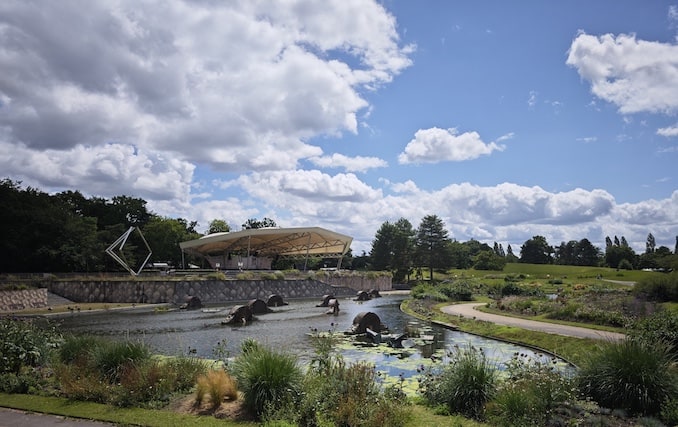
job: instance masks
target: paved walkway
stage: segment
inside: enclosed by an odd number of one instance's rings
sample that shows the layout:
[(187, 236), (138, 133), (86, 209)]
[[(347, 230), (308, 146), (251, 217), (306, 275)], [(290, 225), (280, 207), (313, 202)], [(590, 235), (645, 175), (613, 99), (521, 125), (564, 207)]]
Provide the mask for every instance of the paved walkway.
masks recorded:
[(115, 426), (115, 424), (72, 418), (24, 411), (6, 408), (0, 408), (0, 427), (102, 427)]
[(580, 327), (550, 323), (531, 320), (488, 313), (474, 309), (478, 306), (487, 305), (484, 303), (468, 303), (443, 306), (440, 310), (447, 314), (461, 316), (519, 328), (573, 337), (609, 340), (616, 340), (623, 339), (626, 335), (618, 333), (596, 330)]

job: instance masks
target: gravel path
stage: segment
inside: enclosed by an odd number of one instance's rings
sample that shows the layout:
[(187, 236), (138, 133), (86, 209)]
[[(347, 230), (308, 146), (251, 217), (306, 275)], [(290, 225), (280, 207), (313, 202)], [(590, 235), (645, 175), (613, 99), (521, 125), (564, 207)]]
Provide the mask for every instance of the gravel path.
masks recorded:
[(478, 306), (487, 305), (484, 303), (468, 303), (466, 304), (458, 304), (445, 306), (440, 309), (447, 314), (466, 317), (491, 322), (497, 324), (511, 326), (531, 330), (573, 337), (612, 340), (619, 340), (624, 338), (625, 334), (596, 330), (580, 327), (542, 322), (488, 313), (474, 309)]

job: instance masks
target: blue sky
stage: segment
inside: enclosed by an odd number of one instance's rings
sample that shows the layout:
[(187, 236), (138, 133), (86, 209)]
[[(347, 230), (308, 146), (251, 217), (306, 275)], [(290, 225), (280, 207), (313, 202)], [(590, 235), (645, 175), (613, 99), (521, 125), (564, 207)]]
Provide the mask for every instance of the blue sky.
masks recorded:
[(416, 228), (424, 215), (439, 215), (453, 239), (511, 244), (516, 254), (523, 242), (535, 235), (544, 235), (550, 244), (587, 238), (603, 249), (605, 236), (625, 236), (637, 251), (643, 251), (648, 232), (661, 244), (674, 249), (678, 222), (678, 3), (659, 1), (347, 1), (216, 2), (175, 0), (162, 2), (120, 0), (107, 2), (3, 1), (0, 10), (0, 175), (49, 192), (77, 189), (89, 196), (110, 197), (123, 194), (146, 199), (153, 213), (199, 221), (200, 232), (214, 219), (225, 219), (235, 231), (247, 218), (272, 218), (281, 226), (322, 226), (354, 237), (353, 252), (367, 251), (380, 224), (406, 217)]

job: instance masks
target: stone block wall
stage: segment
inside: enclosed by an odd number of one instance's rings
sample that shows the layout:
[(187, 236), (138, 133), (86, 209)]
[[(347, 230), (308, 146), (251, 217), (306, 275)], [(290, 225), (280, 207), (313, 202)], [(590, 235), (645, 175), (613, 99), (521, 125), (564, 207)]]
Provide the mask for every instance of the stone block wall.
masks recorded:
[(0, 291), (0, 312), (9, 312), (32, 308), (43, 308), (47, 307), (48, 295), (48, 291), (45, 287), (38, 289), (21, 290), (9, 291)]
[(319, 298), (327, 294), (338, 296), (351, 296), (356, 294), (356, 290), (342, 286), (335, 286), (315, 280), (306, 279), (302, 280), (206, 280), (160, 281), (137, 280), (123, 281), (54, 281), (49, 286), (50, 292), (80, 303), (167, 303), (181, 305), (191, 297), (197, 297), (204, 303), (225, 303), (235, 301), (246, 301), (257, 298), (266, 299), (273, 294), (280, 294), (284, 299), (297, 298)]

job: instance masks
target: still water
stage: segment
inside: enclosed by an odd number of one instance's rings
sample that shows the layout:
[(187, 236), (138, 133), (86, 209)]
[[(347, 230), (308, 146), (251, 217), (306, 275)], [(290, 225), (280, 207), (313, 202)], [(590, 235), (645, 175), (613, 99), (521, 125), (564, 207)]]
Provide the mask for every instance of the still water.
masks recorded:
[(481, 349), (500, 371), (515, 354), (522, 354), (568, 369), (564, 361), (551, 359), (526, 348), (448, 329), (420, 321), (402, 312), (399, 307), (406, 295), (387, 295), (360, 303), (349, 298), (340, 299), (340, 312), (336, 315), (326, 314), (328, 308), (316, 307), (320, 300), (288, 300), (289, 305), (272, 308), (273, 312), (255, 316), (255, 320), (246, 326), (221, 325), (233, 303), (223, 306), (207, 306), (202, 310), (177, 310), (163, 311), (145, 308), (87, 313), (74, 313), (58, 318), (63, 332), (109, 336), (115, 339), (130, 339), (146, 343), (157, 353), (168, 355), (194, 355), (208, 359), (216, 357), (215, 349), (218, 345), (233, 357), (238, 355), (242, 341), (247, 338), (252, 338), (269, 347), (298, 355), (302, 362), (308, 361), (313, 353), (311, 333), (332, 331), (341, 335), (350, 329), (356, 315), (362, 312), (372, 312), (378, 315), (391, 334), (400, 334), (407, 331), (412, 338), (405, 340), (401, 349), (395, 349), (383, 344), (377, 346), (349, 339), (339, 347), (343, 356), (348, 361), (363, 360), (374, 364), (377, 371), (390, 378), (411, 378), (416, 376), (418, 368), (446, 359), (448, 352), (457, 347), (473, 346)]

